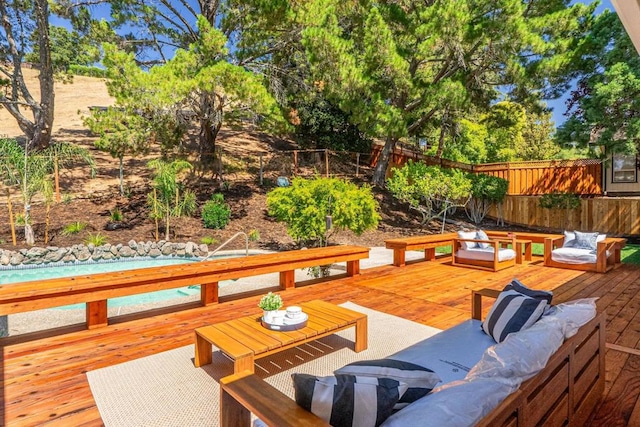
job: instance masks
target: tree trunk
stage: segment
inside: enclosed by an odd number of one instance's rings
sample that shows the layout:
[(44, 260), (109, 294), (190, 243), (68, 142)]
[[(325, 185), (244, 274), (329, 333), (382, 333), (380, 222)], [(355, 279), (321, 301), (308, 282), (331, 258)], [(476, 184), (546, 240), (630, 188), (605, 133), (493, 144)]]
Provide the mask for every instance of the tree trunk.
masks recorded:
[(200, 101), (200, 108), (201, 112), (199, 138), (200, 160), (203, 166), (208, 166), (213, 164), (215, 157), (216, 139), (222, 125), (223, 112), (222, 110), (223, 102), (222, 98), (217, 100), (217, 95), (209, 96), (203, 94)]
[(33, 135), (27, 135), (30, 139), (29, 143), (31, 148), (41, 149), (46, 148), (50, 145), (54, 111), (54, 87), (53, 68), (51, 58), (51, 50), (49, 34), (49, 17), (48, 0), (36, 0), (35, 5), (35, 9), (39, 49), (39, 62), (40, 104), (32, 107), (34, 111), (34, 117), (35, 125)]
[(398, 139), (388, 136), (386, 140), (375, 168), (372, 180), (373, 184), (383, 187), (385, 184), (386, 173), (390, 160), (392, 154), (395, 148)]

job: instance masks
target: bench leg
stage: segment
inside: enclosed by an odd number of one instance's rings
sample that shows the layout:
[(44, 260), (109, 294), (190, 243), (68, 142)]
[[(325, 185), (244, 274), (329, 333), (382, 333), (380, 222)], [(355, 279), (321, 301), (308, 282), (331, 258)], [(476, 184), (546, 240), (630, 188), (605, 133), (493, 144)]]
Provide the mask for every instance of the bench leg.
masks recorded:
[(406, 263), (405, 258), (405, 251), (403, 250), (398, 249), (394, 249), (393, 261), (393, 265), (396, 266), (401, 267), (405, 266)]
[(220, 427), (251, 427), (251, 415), (250, 411), (237, 401), (229, 394), (225, 391), (224, 387), (221, 387), (220, 404)]
[(522, 264), (523, 262), (523, 253), (522, 243), (517, 242), (516, 245), (515, 249), (514, 247), (516, 254), (516, 264)]
[(203, 365), (210, 364), (212, 361), (212, 344), (204, 338), (200, 336), (196, 331), (195, 333), (195, 366), (199, 367)]
[(107, 300), (102, 300), (98, 301), (86, 302), (86, 320), (87, 328), (90, 329), (109, 325), (108, 324)]
[(425, 251), (425, 260), (428, 261), (434, 261), (436, 258), (436, 252), (435, 248), (426, 248)]
[(363, 318), (356, 321), (356, 325), (355, 344), (354, 348), (355, 352), (360, 352), (366, 350), (368, 347), (368, 328), (367, 317), (363, 317)]
[(244, 356), (234, 360), (234, 374), (238, 374), (244, 371), (248, 371), (254, 374), (254, 354), (249, 354), (251, 355)]
[(292, 270), (288, 271), (280, 272), (280, 277), (279, 282), (280, 288), (284, 290), (292, 288), (296, 287), (295, 286), (295, 270)]
[(525, 244), (525, 260), (528, 261), (532, 261), (532, 243), (527, 243), (529, 244)]
[(201, 306), (207, 306), (218, 302), (219, 295), (218, 294), (218, 282), (214, 282), (210, 283), (201, 285)]
[(354, 276), (360, 274), (360, 264), (359, 260), (356, 260), (352, 261), (347, 261), (347, 275), (350, 276)]

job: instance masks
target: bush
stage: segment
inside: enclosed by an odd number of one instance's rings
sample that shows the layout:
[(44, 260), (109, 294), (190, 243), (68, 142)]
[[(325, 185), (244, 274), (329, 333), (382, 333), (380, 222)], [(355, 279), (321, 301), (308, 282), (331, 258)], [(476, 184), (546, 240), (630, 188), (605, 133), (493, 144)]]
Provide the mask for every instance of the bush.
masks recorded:
[[(294, 239), (302, 243), (314, 246), (324, 246), (333, 232), (348, 229), (360, 236), (366, 230), (376, 228), (380, 217), (377, 211), (378, 207), (369, 186), (365, 185), (360, 188), (354, 184), (337, 178), (323, 178), (317, 177), (313, 179), (294, 178), (290, 187), (280, 187), (273, 190), (267, 195), (267, 204), (270, 214), (278, 220), (286, 223), (288, 234)], [(331, 221), (327, 220), (330, 215)]]
[(202, 209), (202, 217), (205, 228), (222, 229), (229, 223), (231, 210), (229, 206), (224, 201), (224, 197), (220, 192), (213, 195), (211, 200), (206, 202)]
[(489, 210), (490, 206), (494, 203), (499, 204), (503, 202), (508, 190), (509, 181), (498, 177), (482, 174), (469, 174), (469, 178), (472, 184), (472, 198), (465, 208), (467, 215), (475, 224), (479, 224), (485, 217)]
[(545, 194), (540, 198), (539, 203), (542, 208), (549, 209), (557, 209), (564, 210), (564, 217), (562, 220), (561, 227), (564, 228), (571, 226), (571, 218), (570, 211), (579, 208), (581, 203), (578, 195), (570, 193), (552, 192), (554, 193)]
[(89, 234), (89, 236), (84, 240), (84, 244), (87, 245), (91, 244), (95, 246), (100, 246), (106, 244), (108, 241), (107, 237), (101, 234), (101, 233), (98, 233), (94, 234)]
[(77, 221), (78, 222), (71, 223), (65, 226), (62, 231), (61, 234), (64, 236), (68, 236), (79, 233), (85, 229), (87, 225), (86, 223)]
[(387, 187), (394, 197), (410, 205), (412, 209), (416, 210), (422, 214), (422, 225), (445, 214), (444, 213), (454, 207), (465, 205), (471, 196), (472, 187), (471, 182), (465, 173), (458, 170), (441, 168), (437, 166), (428, 166), (424, 163), (410, 161), (400, 169), (395, 169), (392, 177), (387, 180)]

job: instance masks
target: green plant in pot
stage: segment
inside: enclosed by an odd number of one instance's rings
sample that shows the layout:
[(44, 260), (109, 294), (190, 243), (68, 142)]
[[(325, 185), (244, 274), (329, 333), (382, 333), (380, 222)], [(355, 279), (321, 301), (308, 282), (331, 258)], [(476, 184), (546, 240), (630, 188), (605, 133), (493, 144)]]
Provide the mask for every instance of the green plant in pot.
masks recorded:
[(280, 295), (269, 292), (268, 294), (263, 296), (260, 301), (258, 305), (263, 311), (263, 320), (268, 323), (272, 323), (274, 317), (276, 313), (283, 305), (282, 299)]

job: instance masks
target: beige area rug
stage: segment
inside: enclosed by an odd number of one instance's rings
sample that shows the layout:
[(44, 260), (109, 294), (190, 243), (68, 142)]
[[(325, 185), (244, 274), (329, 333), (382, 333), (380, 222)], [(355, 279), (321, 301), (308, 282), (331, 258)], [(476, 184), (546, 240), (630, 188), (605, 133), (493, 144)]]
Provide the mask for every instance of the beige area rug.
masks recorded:
[[(233, 373), (233, 364), (229, 359), (214, 348), (213, 363), (199, 368), (194, 367), (194, 346), (187, 346), (132, 361), (88, 372), (87, 376), (95, 401), (106, 426), (140, 427), (144, 426), (173, 427), (219, 426), (219, 379)], [(334, 335), (258, 360), (256, 364), (256, 373), (277, 388), (292, 397), (291, 373), (300, 372), (318, 375), (328, 375), (343, 365), (359, 360), (375, 359), (385, 357), (421, 340), (428, 338), (440, 330), (376, 311), (348, 302), (342, 306), (368, 314), (369, 345), (367, 350), (356, 354), (353, 350), (355, 329), (351, 328)]]

